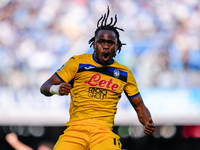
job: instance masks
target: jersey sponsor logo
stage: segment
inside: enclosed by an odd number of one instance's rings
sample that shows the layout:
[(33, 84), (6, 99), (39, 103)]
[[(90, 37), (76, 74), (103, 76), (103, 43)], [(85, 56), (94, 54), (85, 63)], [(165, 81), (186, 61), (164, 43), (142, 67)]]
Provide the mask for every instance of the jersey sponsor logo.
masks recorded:
[(107, 97), (107, 90), (105, 89), (98, 88), (94, 87), (90, 87), (88, 91), (88, 96), (94, 98), (101, 99), (102, 100)]
[(114, 83), (113, 84), (113, 80), (112, 78), (107, 81), (108, 80), (101, 80), (101, 75), (99, 74), (94, 74), (89, 80), (84, 82), (84, 83), (94, 87), (96, 86), (101, 87), (106, 87), (107, 89), (111, 89), (112, 91), (116, 91), (118, 89), (119, 85)]

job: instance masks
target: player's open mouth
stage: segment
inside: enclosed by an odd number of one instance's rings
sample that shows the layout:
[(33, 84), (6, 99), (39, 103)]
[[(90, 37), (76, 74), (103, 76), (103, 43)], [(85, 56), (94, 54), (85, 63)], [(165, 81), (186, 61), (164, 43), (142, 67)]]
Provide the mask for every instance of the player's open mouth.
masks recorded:
[(109, 53), (108, 52), (104, 52), (103, 55), (103, 60), (106, 61), (109, 59)]

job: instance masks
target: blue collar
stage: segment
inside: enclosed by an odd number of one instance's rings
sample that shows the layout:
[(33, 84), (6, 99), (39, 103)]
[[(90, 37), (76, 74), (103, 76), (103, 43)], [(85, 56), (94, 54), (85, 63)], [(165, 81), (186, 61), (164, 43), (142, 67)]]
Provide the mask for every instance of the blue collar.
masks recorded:
[[(97, 63), (102, 65), (95, 57), (95, 51), (93, 54), (93, 58), (96, 63), (97, 61)], [(112, 59), (112, 61), (107, 65), (110, 65), (114, 63), (114, 59)]]

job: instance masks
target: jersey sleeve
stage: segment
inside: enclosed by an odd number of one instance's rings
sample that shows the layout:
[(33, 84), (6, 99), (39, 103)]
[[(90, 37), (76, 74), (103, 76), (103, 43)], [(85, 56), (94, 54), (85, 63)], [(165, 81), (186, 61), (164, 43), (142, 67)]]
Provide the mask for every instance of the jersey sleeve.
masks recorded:
[(68, 83), (69, 81), (70, 83), (71, 79), (72, 81), (78, 69), (79, 62), (78, 64), (78, 58), (76, 57), (71, 57), (61, 68), (57, 70), (55, 74), (56, 74), (61, 81), (64, 82)]
[(138, 89), (136, 81), (131, 71), (129, 69), (128, 73), (128, 77), (126, 85), (124, 87), (124, 91), (127, 97), (129, 98), (133, 98), (139, 95), (140, 94)]

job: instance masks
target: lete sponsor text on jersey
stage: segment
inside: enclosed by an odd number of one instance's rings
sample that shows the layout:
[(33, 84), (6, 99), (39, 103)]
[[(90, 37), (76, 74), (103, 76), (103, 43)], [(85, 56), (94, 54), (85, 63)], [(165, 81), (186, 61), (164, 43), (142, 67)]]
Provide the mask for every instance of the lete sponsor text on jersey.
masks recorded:
[(94, 74), (89, 80), (84, 82), (86, 84), (91, 85), (89, 86), (94, 86), (105, 87), (112, 90), (112, 91), (116, 91), (118, 89), (119, 85), (117, 84), (113, 84), (113, 80), (111, 77), (108, 81), (106, 80), (101, 80), (101, 75), (99, 74)]

